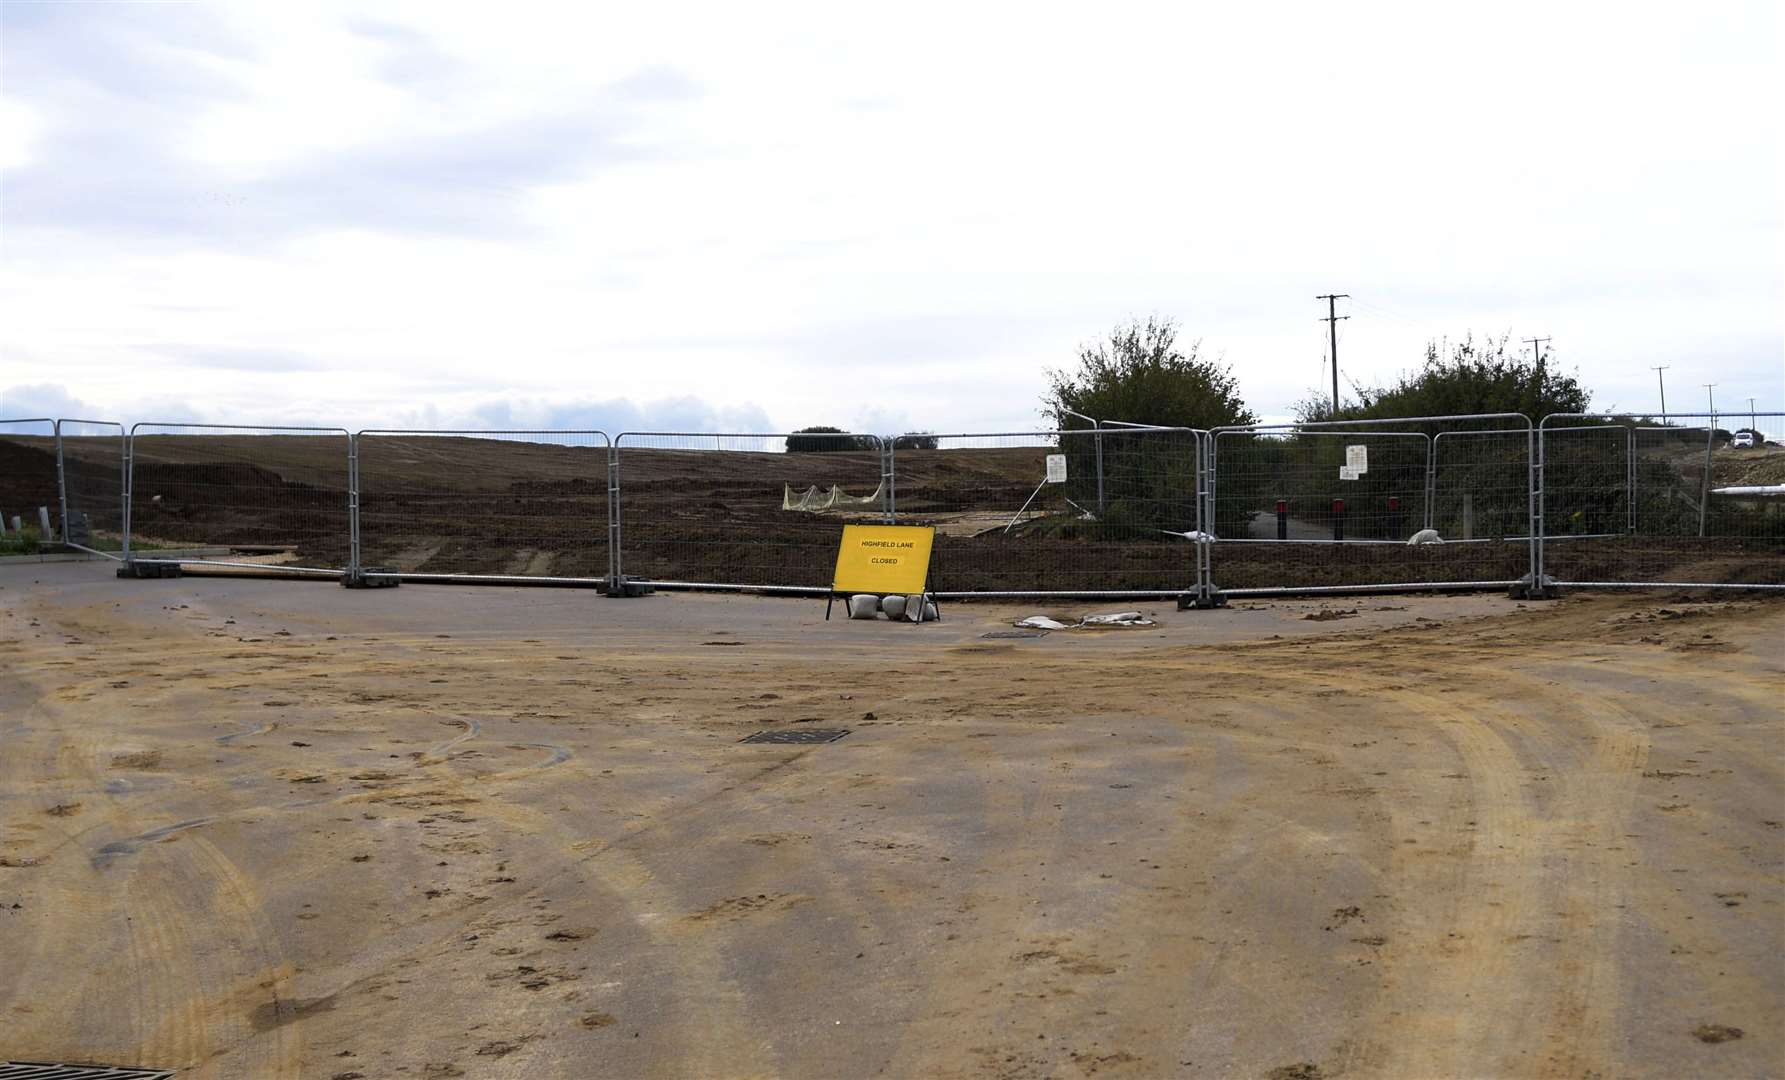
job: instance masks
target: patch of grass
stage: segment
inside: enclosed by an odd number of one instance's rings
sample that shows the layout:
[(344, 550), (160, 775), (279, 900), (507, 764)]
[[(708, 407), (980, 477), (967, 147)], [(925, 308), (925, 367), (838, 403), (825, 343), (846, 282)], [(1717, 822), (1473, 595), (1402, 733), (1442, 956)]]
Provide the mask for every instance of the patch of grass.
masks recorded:
[(0, 556), (15, 555), (35, 555), (40, 553), (44, 546), (38, 529), (31, 527), (26, 527), (16, 532), (8, 531), (5, 536), (0, 537)]

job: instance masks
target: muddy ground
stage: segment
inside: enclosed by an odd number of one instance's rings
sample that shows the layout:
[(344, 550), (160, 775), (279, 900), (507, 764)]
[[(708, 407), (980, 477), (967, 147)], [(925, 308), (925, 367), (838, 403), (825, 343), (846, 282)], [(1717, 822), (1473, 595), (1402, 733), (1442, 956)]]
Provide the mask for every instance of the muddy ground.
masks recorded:
[[(199, 1077), (910, 1077), (1761, 1076), (1785, 1074), (1785, 717), (1785, 602), (1650, 595), (1584, 596), (1524, 606), (1497, 596), (1246, 603), (1215, 613), (1156, 608), (1157, 628), (988, 639), (1026, 609), (952, 604), (938, 626), (822, 622), (821, 602), (679, 595), (615, 601), (578, 591), (405, 587), (392, 591), (253, 580), (118, 581), (100, 564), (0, 568), (0, 1056), (170, 1066)], [(739, 745), (755, 731), (835, 727), (851, 734), (823, 745)]]

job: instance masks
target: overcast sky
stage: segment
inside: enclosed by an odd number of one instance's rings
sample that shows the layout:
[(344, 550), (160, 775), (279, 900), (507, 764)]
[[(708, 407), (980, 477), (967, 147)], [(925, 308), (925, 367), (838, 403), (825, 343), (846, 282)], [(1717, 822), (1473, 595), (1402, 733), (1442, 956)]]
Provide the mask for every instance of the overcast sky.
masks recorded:
[(1468, 333), (1544, 337), (1606, 407), (1657, 408), (1653, 365), (1666, 364), (1669, 407), (1701, 406), (1712, 381), (1720, 408), (1785, 407), (1785, 200), (1781, 161), (1785, 60), (1778, 3), (1524, 4), (817, 5), (0, 2), (0, 414), (391, 426), (536, 425), (771, 430), (821, 423), (877, 432), (1034, 427), (1046, 371), (1126, 317), (1164, 314), (1233, 366), (1254, 409), (1278, 417), (1325, 380), (1324, 292), (1342, 292), (1341, 374), (1370, 384), (1417, 364), (1427, 338)]

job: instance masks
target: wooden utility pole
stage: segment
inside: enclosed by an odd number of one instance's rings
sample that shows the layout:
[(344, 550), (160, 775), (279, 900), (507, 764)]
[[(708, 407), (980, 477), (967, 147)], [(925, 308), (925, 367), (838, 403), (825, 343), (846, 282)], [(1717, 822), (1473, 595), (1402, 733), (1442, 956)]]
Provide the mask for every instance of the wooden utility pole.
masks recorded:
[(1665, 425), (1667, 421), (1667, 412), (1665, 402), (1665, 395), (1664, 380), (1661, 373), (1668, 369), (1668, 366), (1656, 366), (1651, 368), (1657, 372), (1658, 386), (1660, 391), (1661, 411), (1661, 416), (1662, 424)]
[(1528, 339), (1522, 339), (1525, 343), (1533, 345), (1534, 357), (1534, 362), (1540, 364), (1543, 359), (1541, 345), (1549, 342), (1553, 339), (1549, 337), (1535, 338)]
[(1321, 294), (1316, 298), (1328, 300), (1330, 314), (1322, 320), (1329, 322), (1331, 367), (1332, 379), (1332, 417), (1336, 420), (1339, 409), (1339, 376), (1338, 371), (1336, 322), (1350, 317), (1336, 317), (1335, 303), (1337, 298), (1349, 298), (1347, 294)]

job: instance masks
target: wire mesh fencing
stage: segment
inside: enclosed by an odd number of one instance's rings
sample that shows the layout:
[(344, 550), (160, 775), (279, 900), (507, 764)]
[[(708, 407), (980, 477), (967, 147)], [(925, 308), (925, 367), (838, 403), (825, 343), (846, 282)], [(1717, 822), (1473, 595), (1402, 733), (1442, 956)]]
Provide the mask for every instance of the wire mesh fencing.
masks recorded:
[(60, 496), (54, 420), (46, 418), (0, 420), (0, 555), (35, 554), (58, 539), (59, 529), (52, 515), (59, 514)]
[(1210, 435), (1210, 475), (1204, 484), (1217, 539), (1210, 556), (1212, 585), (1224, 593), (1238, 594), (1459, 585), (1512, 585), (1528, 574), (1533, 560), (1529, 535), (1530, 421), (1512, 413), (1488, 415), (1266, 425), (1219, 429)]
[(73, 419), (56, 420), (56, 447), (61, 485), (59, 539), (69, 547), (115, 559), (120, 558), (123, 545), (123, 495), (125, 487), (128, 437), (123, 423)]
[(778, 433), (728, 434), (627, 432), (614, 439), (614, 565), (617, 578), (659, 586), (828, 593), (843, 523), (885, 522), (891, 514), (891, 459), (880, 437), (849, 433)]
[(1531, 509), (1529, 495), (1530, 471), (1534, 442), (1530, 431), (1523, 428), (1445, 429), (1434, 434), (1425, 525), (1449, 541), (1506, 540), (1528, 540)]
[(598, 430), (363, 430), (355, 436), (359, 566), (396, 570), (407, 580), (548, 582), (593, 584), (605, 581), (609, 572), (609, 437)]
[[(1672, 414), (1666, 423), (1638, 415), (1547, 416), (1539, 428), (1538, 500), (1545, 525), (1540, 569), (1561, 586), (1686, 585), (1785, 588), (1785, 412), (1732, 415)], [(1574, 442), (1586, 421), (1619, 433)], [(1629, 524), (1623, 530), (1606, 529), (1622, 516)]]
[(898, 478), (898, 522), (936, 527), (929, 583), (941, 596), (1000, 595), (1132, 595), (1181, 596), (1197, 589), (1199, 543), (1203, 531), (1198, 497), (1200, 434), (1187, 428), (1107, 427), (1075, 430), (903, 437), (895, 442), (893, 474)]
[(1078, 430), (938, 435), (627, 433), (611, 441), (600, 431), (416, 431), (143, 423), (40, 419), (0, 420), (0, 553), (35, 552), (52, 543), (135, 560), (267, 565), (331, 575), (387, 567), (410, 579), (612, 584), (627, 579), (654, 585), (826, 593), (843, 523), (888, 521), (936, 526), (930, 585), (943, 596), (1179, 596), (1526, 584), (1785, 587), (1785, 412), (1738, 416), (1555, 415), (1536, 425), (1514, 414), (1245, 426), (1206, 432), (1095, 421)]
[(207, 549), (200, 556), (181, 556), (181, 562), (244, 566), (275, 566), (288, 571), (340, 574), (350, 563), (353, 521), (350, 504), (351, 438), (346, 429), (147, 423), (136, 423), (130, 431), (128, 474), (124, 504), (124, 557), (154, 561), (156, 549)]
[(1637, 435), (1632, 425), (1609, 422), (1598, 424), (1571, 424), (1546, 427), (1543, 432), (1545, 477), (1544, 488), (1548, 500), (1543, 517), (1545, 541), (1599, 539), (1629, 535), (1634, 525), (1636, 505), (1634, 469)]

